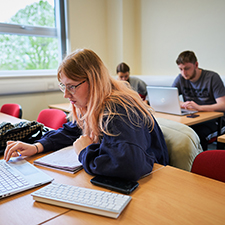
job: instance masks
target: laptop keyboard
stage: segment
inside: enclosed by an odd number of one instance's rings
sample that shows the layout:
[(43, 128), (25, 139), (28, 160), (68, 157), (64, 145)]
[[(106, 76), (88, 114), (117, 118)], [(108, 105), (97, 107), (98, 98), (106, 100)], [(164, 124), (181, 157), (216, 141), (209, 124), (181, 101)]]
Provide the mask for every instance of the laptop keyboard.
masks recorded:
[(129, 202), (131, 199), (131, 197), (127, 195), (97, 190), (80, 187), (75, 186), (56, 183), (52, 183), (40, 189), (32, 194), (34, 200), (55, 205), (68, 208), (82, 211), (110, 217), (117, 218)]
[(191, 112), (189, 110), (181, 109), (181, 113)]
[(14, 172), (7, 164), (4, 160), (0, 161), (0, 194), (4, 194), (5, 192), (13, 190), (19, 188), (17, 187), (21, 187), (29, 185), (29, 183), (19, 175)]
[(198, 111), (189, 110), (185, 109), (181, 109), (181, 113), (189, 114), (193, 114), (197, 112)]

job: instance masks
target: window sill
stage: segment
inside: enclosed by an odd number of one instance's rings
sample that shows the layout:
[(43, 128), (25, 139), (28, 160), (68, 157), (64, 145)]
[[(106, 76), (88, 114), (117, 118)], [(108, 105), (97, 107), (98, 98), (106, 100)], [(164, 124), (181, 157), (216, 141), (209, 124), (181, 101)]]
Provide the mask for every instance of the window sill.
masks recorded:
[(29, 93), (44, 92), (59, 91), (58, 84), (58, 82), (56, 74), (57, 73), (55, 70), (49, 71), (45, 70), (47, 71), (39, 70), (41, 71), (20, 71), (16, 73), (12, 73), (11, 71), (2, 72), (1, 70), (0, 75), (0, 95), (4, 95), (21, 94)]

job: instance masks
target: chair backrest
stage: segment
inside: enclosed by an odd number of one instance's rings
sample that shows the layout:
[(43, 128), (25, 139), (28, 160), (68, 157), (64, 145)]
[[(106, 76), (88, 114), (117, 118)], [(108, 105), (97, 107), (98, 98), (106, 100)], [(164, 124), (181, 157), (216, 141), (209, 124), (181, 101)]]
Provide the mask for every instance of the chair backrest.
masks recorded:
[(16, 117), (21, 119), (22, 117), (22, 107), (18, 104), (10, 103), (12, 104), (6, 104), (2, 105), (1, 110), (0, 108), (0, 112)]
[(191, 171), (192, 165), (195, 158), (199, 153), (203, 151), (200, 142), (199, 138), (195, 131), (190, 127), (184, 124), (167, 119), (163, 118), (156, 118), (157, 121), (163, 133), (166, 143), (169, 155), (169, 165), (174, 167), (188, 171)]
[(146, 99), (146, 95), (143, 95), (139, 93), (140, 97), (144, 100)]
[(191, 172), (204, 176), (214, 179), (224, 182), (225, 182), (225, 150), (209, 150), (205, 151), (196, 156), (192, 166)]
[(68, 122), (66, 113), (61, 110), (57, 109), (43, 109), (39, 114), (37, 120), (37, 122), (39, 122), (50, 128), (55, 129), (57, 129), (63, 126), (64, 123)]

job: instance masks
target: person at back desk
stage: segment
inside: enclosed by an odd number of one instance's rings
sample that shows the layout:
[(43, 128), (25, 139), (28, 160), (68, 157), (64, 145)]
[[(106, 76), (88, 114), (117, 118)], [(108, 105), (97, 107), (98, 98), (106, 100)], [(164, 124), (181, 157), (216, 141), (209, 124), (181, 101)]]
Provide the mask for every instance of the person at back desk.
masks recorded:
[(11, 156), (17, 156), (16, 150), (20, 150), (21, 156), (29, 156), (40, 152), (57, 150), (67, 146), (73, 145), (76, 153), (86, 172), (93, 175), (100, 175), (116, 177), (132, 180), (137, 180), (142, 176), (152, 171), (154, 163), (159, 163), (164, 165), (168, 164), (168, 152), (162, 132), (159, 126), (151, 113), (151, 107), (144, 103), (137, 92), (127, 87), (122, 81), (118, 81), (111, 77), (107, 69), (101, 60), (92, 50), (84, 49), (79, 49), (66, 57), (59, 67), (57, 74), (60, 88), (64, 94), (64, 97), (69, 99), (72, 105), (73, 113), (73, 122), (66, 123), (62, 128), (48, 132), (34, 145), (21, 142), (15, 142), (9, 141), (5, 151), (4, 158), (7, 162)]
[(140, 79), (136, 77), (130, 77), (130, 70), (129, 66), (125, 63), (121, 63), (117, 66), (116, 70), (118, 77), (118, 79), (123, 81), (127, 81), (134, 90), (138, 92), (142, 99), (145, 100), (147, 94), (146, 83)]
[[(176, 61), (181, 73), (177, 76), (172, 86), (177, 87), (180, 95), (183, 95), (184, 102), (180, 103), (182, 108), (193, 109), (200, 111), (218, 111), (225, 112), (225, 88), (223, 82), (218, 74), (212, 71), (205, 70), (198, 67), (198, 62), (194, 52), (190, 51), (183, 51), (178, 57)], [(215, 132), (217, 132), (218, 128), (217, 120), (212, 120), (207, 122), (191, 126), (195, 130), (199, 137), (203, 150), (207, 150), (208, 146), (209, 135)], [(225, 126), (224, 117), (222, 121), (222, 126)]]

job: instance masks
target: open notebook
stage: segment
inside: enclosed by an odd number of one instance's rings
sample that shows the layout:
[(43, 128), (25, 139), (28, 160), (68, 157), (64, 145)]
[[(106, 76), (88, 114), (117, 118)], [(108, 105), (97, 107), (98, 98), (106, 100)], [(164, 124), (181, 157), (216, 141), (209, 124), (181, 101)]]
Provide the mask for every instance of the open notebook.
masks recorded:
[(7, 163), (5, 160), (0, 160), (0, 199), (6, 197), (10, 196), (17, 193), (45, 184), (50, 182), (54, 179), (49, 176), (33, 165), (25, 160), (21, 157), (13, 157), (15, 158), (11, 158)]
[(82, 169), (82, 164), (79, 162), (78, 157), (73, 148), (73, 146), (69, 146), (54, 152), (45, 156), (34, 161), (34, 164), (43, 166), (50, 167), (55, 169), (62, 170), (67, 172), (74, 173), (81, 169)]

